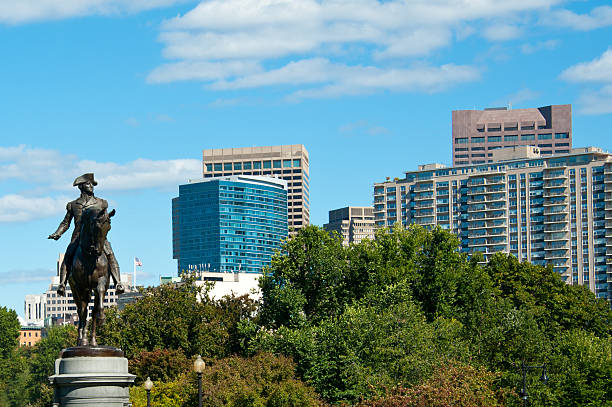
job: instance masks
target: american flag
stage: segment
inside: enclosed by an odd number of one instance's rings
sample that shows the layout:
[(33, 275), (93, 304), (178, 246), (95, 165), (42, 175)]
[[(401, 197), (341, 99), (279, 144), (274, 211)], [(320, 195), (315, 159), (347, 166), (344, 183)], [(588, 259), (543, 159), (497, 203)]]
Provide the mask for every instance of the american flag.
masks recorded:
[(142, 263), (139, 258), (135, 257), (134, 260), (134, 264), (135, 266), (139, 266), (142, 267)]

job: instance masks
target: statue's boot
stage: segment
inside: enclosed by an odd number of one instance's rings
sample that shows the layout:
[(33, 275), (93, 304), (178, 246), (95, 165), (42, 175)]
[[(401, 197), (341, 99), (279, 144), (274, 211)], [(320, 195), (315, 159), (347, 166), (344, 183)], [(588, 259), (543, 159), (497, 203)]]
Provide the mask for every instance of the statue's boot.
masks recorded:
[(62, 261), (60, 268), (60, 281), (58, 287), (56, 291), (59, 297), (60, 296), (65, 296), (66, 294), (66, 284), (68, 271), (64, 261), (63, 263)]
[(119, 266), (113, 252), (109, 249), (109, 253), (106, 253), (109, 265), (110, 273), (115, 283), (115, 290), (116, 294), (121, 294), (125, 292), (125, 288), (122, 284), (119, 276), (120, 276)]

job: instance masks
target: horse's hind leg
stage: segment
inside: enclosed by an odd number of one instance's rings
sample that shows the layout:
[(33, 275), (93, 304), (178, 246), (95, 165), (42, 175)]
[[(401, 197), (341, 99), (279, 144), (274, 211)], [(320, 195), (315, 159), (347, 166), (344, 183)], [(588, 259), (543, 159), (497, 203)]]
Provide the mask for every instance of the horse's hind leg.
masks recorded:
[(87, 346), (88, 344), (86, 323), (87, 319), (88, 307), (88, 301), (80, 297), (76, 290), (73, 290), (73, 297), (75, 304), (77, 308), (77, 312), (79, 317), (78, 334), (78, 339), (77, 346)]

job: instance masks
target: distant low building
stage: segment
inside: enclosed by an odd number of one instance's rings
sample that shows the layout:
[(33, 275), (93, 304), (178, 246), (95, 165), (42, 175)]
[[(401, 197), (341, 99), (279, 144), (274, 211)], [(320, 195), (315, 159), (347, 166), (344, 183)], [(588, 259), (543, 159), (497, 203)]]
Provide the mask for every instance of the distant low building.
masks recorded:
[(39, 342), (43, 336), (43, 326), (33, 325), (28, 325), (26, 326), (22, 326), (20, 330), (19, 339), (19, 346), (32, 346)]
[[(73, 300), (70, 284), (66, 285), (66, 296), (62, 297), (56, 293), (59, 283), (59, 268), (63, 259), (64, 255), (61, 253), (56, 263), (56, 275), (51, 277), (51, 282), (46, 292), (42, 294), (27, 294), (24, 303), (26, 319), (25, 317), (25, 323), (34, 323), (45, 326), (54, 325), (74, 324), (79, 322), (75, 304)], [(105, 307), (116, 305), (118, 301), (118, 297), (113, 283), (111, 283), (105, 297), (104, 303)], [(124, 273), (121, 276), (122, 282), (126, 288), (127, 293), (132, 289), (132, 275)], [(93, 307), (93, 294), (88, 308), (89, 308), (88, 318), (90, 318)], [(42, 316), (39, 320), (35, 318)]]
[(359, 243), (364, 239), (374, 240), (375, 227), (373, 211), (373, 207), (354, 207), (350, 206), (329, 211), (329, 222), (324, 225), (324, 229), (330, 232), (336, 232), (342, 237), (344, 246), (348, 246), (351, 243)]

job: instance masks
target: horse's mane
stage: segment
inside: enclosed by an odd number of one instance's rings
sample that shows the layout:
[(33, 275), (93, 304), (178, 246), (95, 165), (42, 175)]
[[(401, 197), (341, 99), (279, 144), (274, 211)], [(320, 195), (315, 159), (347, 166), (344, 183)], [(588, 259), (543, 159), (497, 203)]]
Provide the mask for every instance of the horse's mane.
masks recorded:
[(89, 236), (91, 233), (90, 229), (91, 221), (97, 217), (101, 212), (107, 210), (97, 206), (93, 206), (86, 208), (83, 212), (81, 216), (81, 220), (80, 233), (81, 238), (84, 236)]

